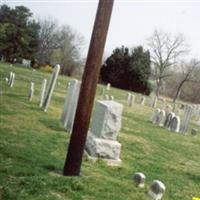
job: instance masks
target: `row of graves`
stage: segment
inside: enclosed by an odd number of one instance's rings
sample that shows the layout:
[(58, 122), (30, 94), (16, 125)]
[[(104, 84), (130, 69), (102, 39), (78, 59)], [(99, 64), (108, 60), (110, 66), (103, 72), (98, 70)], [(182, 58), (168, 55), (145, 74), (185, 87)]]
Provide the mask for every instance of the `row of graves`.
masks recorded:
[[(101, 100), (96, 100), (91, 122), (85, 146), (85, 155), (90, 159), (95, 160), (99, 158), (103, 159), (108, 165), (117, 166), (121, 164), (120, 154), (121, 150), (121, 144), (117, 140), (118, 135), (121, 128), (123, 105), (115, 101), (113, 96), (109, 95), (109, 92), (111, 85), (107, 84), (106, 88), (103, 88), (101, 94)], [(172, 111), (170, 106), (165, 106), (166, 102), (162, 99), (162, 109), (157, 109), (153, 115), (151, 120), (153, 124), (165, 127), (172, 131), (185, 133), (187, 131), (190, 118), (194, 111), (190, 106), (185, 106), (183, 118), (181, 123), (180, 117), (173, 112)], [(79, 94), (81, 82), (77, 80), (68, 81), (67, 92), (65, 99), (63, 111), (60, 117), (60, 120), (62, 124), (71, 135), (72, 131), (75, 115)], [(56, 65), (52, 73), (51, 78), (47, 85), (47, 78), (42, 80), (39, 101), (39, 107), (43, 109), (44, 112), (47, 112), (56, 84), (60, 69), (60, 65)], [(148, 195), (152, 199), (157, 200), (161, 199), (166, 189), (164, 184), (158, 180), (154, 180), (149, 189)], [(144, 187), (146, 177), (143, 173), (139, 172), (134, 174), (133, 179), (137, 187)], [(134, 105), (136, 97), (133, 93), (128, 93), (125, 98), (128, 106), (131, 107)], [(11, 71), (6, 81), (10, 88), (14, 86), (15, 74)], [(27, 99), (32, 102), (35, 84), (31, 81)], [(154, 95), (146, 105), (156, 109), (158, 99)], [(146, 98), (142, 95), (139, 100), (139, 104), (145, 105)], [(196, 116), (200, 117), (200, 108), (195, 114)]]
[[(184, 108), (182, 105), (182, 109), (179, 109), (174, 106), (173, 108), (169, 105), (168, 105), (163, 108), (157, 108), (154, 113), (151, 119), (151, 121), (152, 123), (161, 127), (164, 127), (170, 131), (183, 134), (187, 134), (189, 129), (189, 123), (191, 118), (193, 118), (197, 123), (197, 125), (200, 121), (200, 106), (196, 105), (184, 105)], [(193, 128), (192, 127), (191, 134), (194, 136), (196, 136), (198, 131), (197, 129)]]

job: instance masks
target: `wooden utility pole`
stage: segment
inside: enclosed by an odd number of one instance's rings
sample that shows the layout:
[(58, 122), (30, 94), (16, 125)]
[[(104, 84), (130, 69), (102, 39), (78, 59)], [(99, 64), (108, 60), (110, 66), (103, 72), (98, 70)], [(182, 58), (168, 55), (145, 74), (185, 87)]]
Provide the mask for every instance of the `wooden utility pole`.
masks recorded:
[(90, 121), (93, 106), (100, 69), (102, 57), (104, 50), (105, 43), (109, 25), (114, 0), (99, 0), (99, 3), (96, 16), (91, 39), (84, 72), (81, 85), (79, 98), (72, 132), (68, 149), (68, 153), (66, 159), (63, 172), (63, 175), (68, 176), (79, 176), (86, 139)]

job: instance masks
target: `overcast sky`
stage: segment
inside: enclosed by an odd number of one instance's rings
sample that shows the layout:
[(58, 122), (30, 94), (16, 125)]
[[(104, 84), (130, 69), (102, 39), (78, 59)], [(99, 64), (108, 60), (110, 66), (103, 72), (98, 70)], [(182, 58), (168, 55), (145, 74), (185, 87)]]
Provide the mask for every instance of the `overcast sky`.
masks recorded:
[[(174, 34), (181, 33), (185, 36), (187, 42), (190, 46), (191, 51), (190, 53), (190, 57), (195, 57), (200, 60), (200, 27), (199, 23), (200, 19), (200, 0), (192, 1), (175, 1), (171, 0), (159, 1), (145, 0), (147, 1), (121, 0), (116, 0), (114, 6), (109, 29), (105, 50), (107, 56), (116, 47), (123, 45), (130, 47), (141, 45), (146, 46), (147, 42), (147, 38), (151, 36), (155, 28), (161, 29), (166, 32)], [(0, 0), (1, 4), (6, 3), (11, 6), (23, 5), (27, 7), (33, 12), (35, 17), (43, 18), (44, 17), (51, 16), (56, 19), (61, 24), (66, 24), (70, 25), (84, 36), (85, 40), (85, 45), (82, 53), (85, 55), (87, 52), (94, 22), (98, 1), (94, 0), (86, 1), (82, 0), (76, 1), (62, 0), (64, 1), (56, 1), (48, 0), (50, 1), (28, 0), (21, 1), (7, 0)]]

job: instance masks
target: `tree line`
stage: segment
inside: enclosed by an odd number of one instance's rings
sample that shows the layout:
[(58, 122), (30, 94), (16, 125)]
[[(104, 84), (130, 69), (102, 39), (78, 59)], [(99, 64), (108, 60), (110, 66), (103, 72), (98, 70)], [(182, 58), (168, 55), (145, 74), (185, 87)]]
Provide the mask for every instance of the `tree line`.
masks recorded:
[(33, 13), (27, 8), (23, 6), (16, 6), (15, 8), (11, 8), (6, 5), (2, 5), (0, 8), (0, 56), (4, 58), (5, 61), (10, 62), (19, 62), (23, 59), (31, 60), (32, 67), (36, 67), (48, 65), (54, 65), (58, 62), (61, 66), (61, 73), (66, 74), (70, 76), (78, 70), (82, 65), (82, 61), (80, 58), (80, 49), (83, 42), (83, 37), (69, 26), (67, 25), (59, 26), (57, 22), (53, 18), (48, 18), (41, 20), (35, 20), (33, 17)]
[[(189, 53), (189, 49), (182, 34), (173, 35), (156, 29), (147, 41), (148, 50), (141, 46), (130, 48), (124, 46), (115, 48), (102, 65), (100, 75), (100, 82), (109, 83), (116, 87), (149, 95), (153, 90), (158, 97), (160, 94), (170, 96), (175, 103), (178, 98), (185, 100), (200, 103), (200, 63), (198, 59), (192, 59), (188, 61), (183, 60), (184, 56)], [(8, 62), (20, 62), (24, 59), (31, 60), (32, 67), (46, 66), (47, 65), (53, 66), (58, 63), (61, 65), (61, 74), (71, 76), (83, 71), (84, 62), (80, 51), (84, 42), (83, 36), (67, 25), (59, 26), (56, 20), (49, 17), (44, 19), (36, 20), (33, 17), (33, 13), (27, 8), (23, 6), (18, 6), (11, 8), (3, 4), (0, 8), (0, 57), (2, 57)]]

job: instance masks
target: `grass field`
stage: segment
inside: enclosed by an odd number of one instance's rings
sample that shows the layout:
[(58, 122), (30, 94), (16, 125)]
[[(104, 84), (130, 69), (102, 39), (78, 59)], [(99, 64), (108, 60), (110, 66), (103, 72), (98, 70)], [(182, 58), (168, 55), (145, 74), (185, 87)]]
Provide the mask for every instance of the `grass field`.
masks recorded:
[[(0, 199), (5, 200), (58, 200), (62, 199), (85, 200), (146, 200), (148, 188), (153, 180), (158, 179), (162, 181), (167, 187), (163, 200), (191, 200), (193, 196), (198, 196), (200, 192), (200, 136), (193, 137), (189, 134), (185, 136), (177, 133), (170, 132), (163, 128), (157, 127), (148, 121), (153, 111), (149, 106), (142, 106), (136, 103), (132, 108), (127, 107), (125, 97), (127, 92), (113, 88), (111, 88), (110, 94), (115, 96), (116, 101), (124, 104), (124, 108), (122, 126), (118, 140), (122, 145), (121, 154), (121, 158), (123, 162), (120, 167), (110, 167), (100, 160), (94, 163), (85, 157), (83, 159), (81, 176), (71, 178), (61, 176), (66, 154), (67, 147), (69, 140), (69, 135), (62, 126), (59, 120), (63, 108), (68, 78), (64, 77), (59, 77), (59, 85), (56, 86), (48, 112), (44, 113), (38, 106), (40, 89), (43, 78), (50, 78), (51, 75), (17, 66), (11, 67), (4, 63), (0, 63), (0, 90), (1, 94), (0, 105)], [(135, 187), (132, 180), (133, 174), (139, 171), (143, 172), (147, 178), (145, 188), (141, 189)], [(4, 80), (8, 75), (10, 71), (16, 72), (16, 80), (13, 88), (9, 88)], [(30, 81), (35, 82), (35, 94), (32, 102), (28, 102), (28, 94)], [(96, 98), (100, 98), (101, 90), (103, 86), (99, 85), (98, 88)], [(192, 123), (190, 127), (196, 127)], [(135, 99), (138, 101), (139, 95)]]

